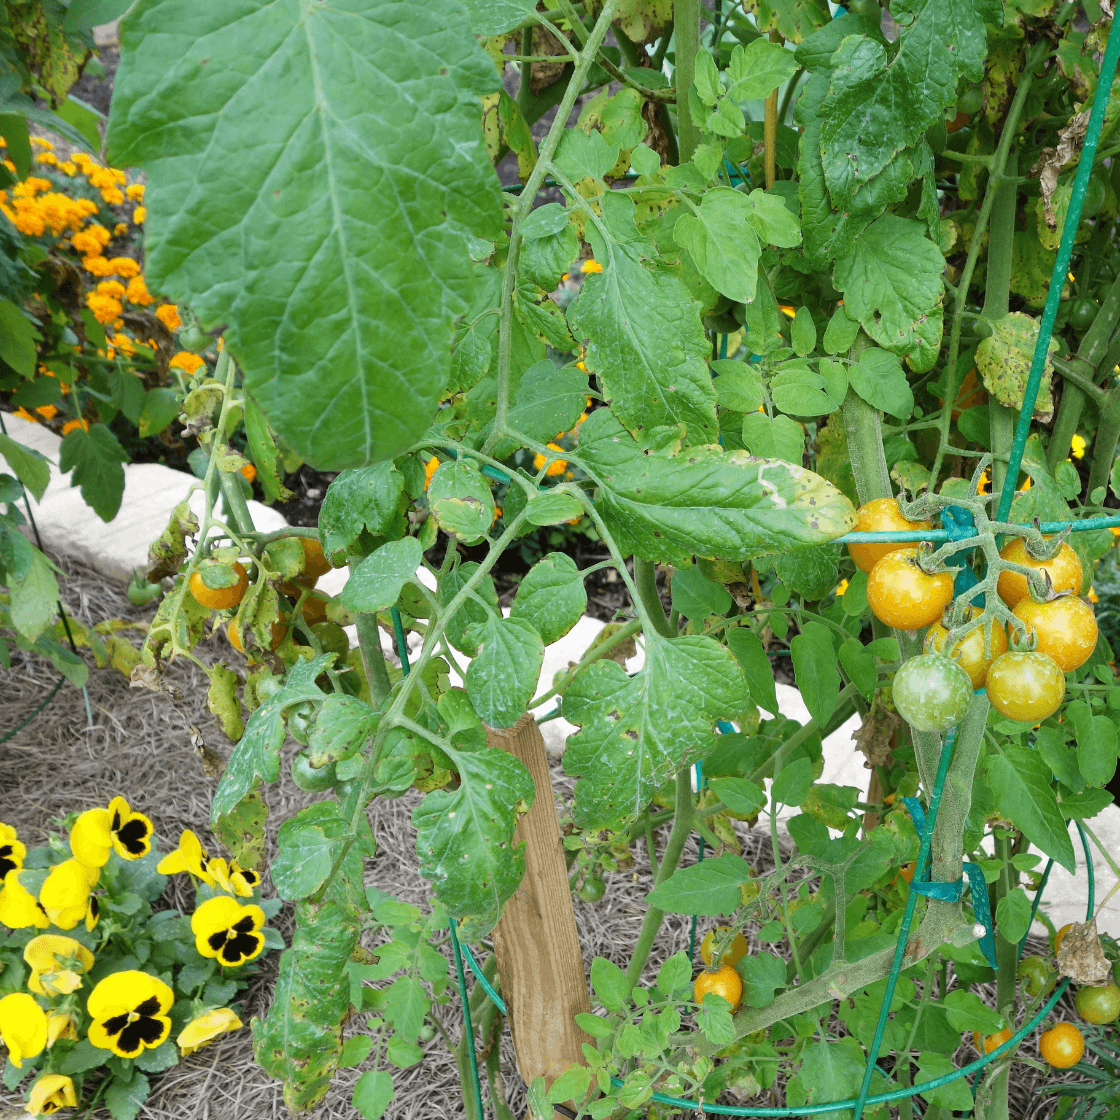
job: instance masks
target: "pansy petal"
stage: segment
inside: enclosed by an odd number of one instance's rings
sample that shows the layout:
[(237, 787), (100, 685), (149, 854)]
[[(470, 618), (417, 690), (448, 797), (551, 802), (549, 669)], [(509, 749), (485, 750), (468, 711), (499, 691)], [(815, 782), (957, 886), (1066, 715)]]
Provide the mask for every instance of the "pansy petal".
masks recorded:
[(24, 992), (14, 992), (0, 999), (0, 1036), (9, 1050), (9, 1060), (17, 1069), (22, 1067), (23, 1060), (34, 1058), (45, 1049), (47, 1042), (47, 1016), (32, 996)]
[(0, 892), (0, 924), (13, 929), (20, 929), (32, 926), (43, 930), (50, 925), (50, 920), (44, 909), (23, 885), (20, 879), (20, 872), (13, 870), (5, 876), (4, 885)]
[(103, 808), (95, 808), (81, 814), (71, 830), (69, 838), (71, 851), (75, 858), (87, 866), (99, 868), (107, 862), (112, 850), (112, 837), (110, 829), (110, 815), (108, 810)]

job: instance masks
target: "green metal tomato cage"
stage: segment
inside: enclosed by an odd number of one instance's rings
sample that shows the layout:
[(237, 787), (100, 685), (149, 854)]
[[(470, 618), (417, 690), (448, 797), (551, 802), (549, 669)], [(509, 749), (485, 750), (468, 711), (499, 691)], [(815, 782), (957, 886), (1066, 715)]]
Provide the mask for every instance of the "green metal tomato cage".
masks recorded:
[[(716, 1115), (763, 1118), (819, 1115), (853, 1108), (855, 1120), (861, 1120), (866, 1105), (888, 1103), (930, 1091), (975, 1072), (1012, 1051), (1042, 1022), (1068, 988), (1069, 978), (1060, 981), (1052, 995), (1019, 1031), (997, 1048), (949, 1074), (911, 1086), (873, 1095), (869, 1091), (901, 966), (918, 897), (959, 898), (964, 884), (932, 883), (925, 878), (933, 832), (944, 784), (956, 741), (957, 727), (945, 734), (938, 770), (923, 823), (920, 810), (913, 814), (922, 838), (880, 1015), (858, 1097), (793, 1108), (732, 1106), (691, 1100), (654, 1092), (650, 1100), (659, 1104)], [(1008, 519), (1072, 248), (1103, 124), (1104, 114), (1120, 51), (1120, 34), (1113, 20), (1100, 69), (1100, 75), (1049, 289), (998, 507), (997, 520)], [(471, 1061), (473, 1095), (479, 1118), (484, 1114), (463, 959), (499, 1011), (507, 1012), (503, 999), (482, 973), (468, 946), (458, 940), (455, 920), (450, 921), (450, 931)], [(834, 543), (949, 541), (957, 538), (956, 530), (940, 529), (920, 532), (852, 532), (837, 538)], [(1041, 532), (1086, 531), (1120, 526), (1120, 515), (1041, 524)], [(1092, 918), (1095, 905), (1095, 887), (1091, 853), (1084, 829), (1076, 822), (1085, 856), (1088, 883), (1086, 921)], [(396, 608), (392, 611), (403, 671), (408, 673), (408, 654)], [(1047, 864), (1031, 909), (1032, 923), (1054, 861)], [(612, 1077), (612, 1084), (618, 1087), (625, 1083)], [(1021, 956), (1027, 936), (1017, 950)]]

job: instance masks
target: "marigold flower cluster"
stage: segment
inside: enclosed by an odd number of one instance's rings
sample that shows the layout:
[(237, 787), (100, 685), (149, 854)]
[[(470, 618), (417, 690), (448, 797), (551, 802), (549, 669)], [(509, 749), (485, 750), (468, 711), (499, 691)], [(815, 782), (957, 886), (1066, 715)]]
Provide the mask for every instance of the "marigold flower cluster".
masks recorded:
[[(162, 1046), (172, 1035), (171, 1009), (176, 1000), (189, 999), (191, 1014), (174, 1039), (183, 1057), (243, 1025), (235, 1010), (198, 995), (197, 980), (177, 996), (167, 967), (137, 968), (128, 943), (114, 947), (114, 934), (130, 932), (120, 915), (135, 913), (135, 903), (121, 909), (119, 890), (124, 866), (153, 854), (153, 825), (146, 815), (132, 809), (125, 797), (114, 797), (108, 806), (91, 808), (76, 817), (68, 837), (68, 857), (46, 868), (45, 864), (58, 859), (57, 845), (39, 850), (28, 868), (28, 849), (11, 826), (0, 823), (0, 925), (33, 933), (19, 954), (30, 973), (22, 990), (0, 997), (0, 1041), (16, 1071), (30, 1064), (39, 1074), (28, 1089), (27, 1110), (36, 1117), (79, 1105), (83, 1076), (62, 1073), (69, 1046), (54, 1050), (58, 1042), (84, 1040), (110, 1057), (133, 1059)], [(209, 960), (222, 969), (238, 967), (258, 957), (265, 947), (264, 911), (252, 901), (261, 879), (234, 861), (209, 857), (192, 831), (183, 831), (177, 848), (158, 862), (158, 874), (189, 873), (195, 881), (201, 899), (188, 923), (197, 955), (181, 962), (199, 967)], [(100, 929), (96, 889), (104, 884), (115, 915), (107, 930)], [(95, 968), (101, 979), (92, 986), (88, 978)], [(111, 969), (116, 958), (126, 967)]]

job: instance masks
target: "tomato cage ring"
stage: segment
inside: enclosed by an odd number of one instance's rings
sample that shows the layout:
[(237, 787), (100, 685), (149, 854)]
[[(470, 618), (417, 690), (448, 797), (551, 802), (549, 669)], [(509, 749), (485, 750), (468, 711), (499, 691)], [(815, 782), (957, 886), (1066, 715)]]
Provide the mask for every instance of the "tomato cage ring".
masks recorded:
[[(976, 1072), (1016, 1048), (1046, 1017), (1068, 988), (1070, 980), (1066, 978), (1060, 981), (1046, 1003), (1009, 1039), (988, 1053), (948, 1074), (911, 1086), (872, 1095), (796, 1107), (757, 1107), (722, 1105), (654, 1092), (650, 1098), (653, 1102), (692, 1111), (704, 1110), (708, 1114), (758, 1118), (803, 1116), (823, 1114), (854, 1107), (857, 1117), (866, 1105), (892, 1102), (933, 1090)], [(476, 1088), (479, 1084), (463, 963), (464, 959), (485, 993), (499, 1011), (506, 1015), (506, 1004), (480, 968), (468, 945), (458, 939), (456, 923), (451, 919), (449, 929), (456, 964), (467, 1032), (471, 1039), (472, 1071)], [(875, 1040), (869, 1052), (865, 1083), (868, 1087), (878, 1065), (876, 1058), (884, 1029), (908, 936), (909, 926), (918, 895), (918, 872), (917, 868), (898, 942)], [(927, 858), (941, 790), (953, 750), (956, 728), (948, 732), (923, 834), (919, 863)], [(1086, 922), (1092, 918), (1095, 907), (1095, 879), (1088, 839), (1080, 821), (1076, 823), (1086, 860), (1087, 890)], [(1054, 861), (1049, 859), (1031, 909), (1031, 924), (1037, 912)], [(1029, 931), (1018, 945), (1018, 956), (1022, 955)], [(612, 1086), (621, 1087), (625, 1082), (612, 1076)], [(575, 1116), (563, 1107), (556, 1107), (562, 1114)], [(482, 1115), (480, 1089), (477, 1104)]]

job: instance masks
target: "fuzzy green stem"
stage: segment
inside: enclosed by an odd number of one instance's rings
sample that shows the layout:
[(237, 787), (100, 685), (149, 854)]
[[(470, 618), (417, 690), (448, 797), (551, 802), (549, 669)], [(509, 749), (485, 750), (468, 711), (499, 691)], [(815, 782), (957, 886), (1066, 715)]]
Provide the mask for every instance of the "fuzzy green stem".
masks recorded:
[(379, 709), (391, 690), (386, 663), (380, 640), (380, 632), (374, 615), (367, 613), (359, 613), (356, 618), (359, 647), (365, 669), (372, 705), (375, 709)]
[[(1017, 184), (1015, 178), (1018, 168), (1017, 152), (1011, 151), (1006, 158), (1003, 175), (997, 180), (990, 226), (985, 297), (982, 314), (990, 322), (1000, 321), (1008, 315), (1017, 201)], [(993, 457), (992, 468), (992, 493), (1001, 493), (1007, 469), (1007, 461), (1013, 441), (1016, 418), (1016, 412), (993, 399), (990, 403), (990, 426)]]
[(1107, 406), (1103, 409), (1094, 439), (1093, 456), (1088, 483), (1088, 493), (1106, 485), (1116, 456), (1117, 445), (1120, 440), (1120, 393), (1113, 387)]
[(664, 611), (656, 585), (656, 565), (635, 556), (634, 561), (634, 578), (636, 587), (644, 609), (655, 628), (662, 637), (671, 638), (675, 636)]
[[(655, 878), (655, 887), (664, 882), (676, 869), (685, 845), (692, 830), (695, 807), (691, 781), (691, 767), (685, 767), (677, 773), (675, 791), (675, 813), (673, 826)], [(638, 983), (666, 913), (651, 905), (647, 909), (626, 974), (627, 981), (632, 986)]]
[(677, 109), (679, 156), (681, 163), (689, 161), (699, 145), (700, 138), (699, 128), (692, 118), (689, 102), (689, 90), (695, 78), (696, 58), (700, 49), (700, 0), (676, 0), (674, 7), (675, 64), (674, 81), (677, 97)]
[(1050, 49), (1049, 40), (1042, 40), (1033, 47), (1025, 62), (1019, 84), (1003, 125), (1000, 141), (992, 158), (989, 179), (974, 230), (968, 255), (957, 288), (951, 325), (949, 350), (946, 364), (946, 404), (942, 414), (939, 444), (930, 476), (929, 491), (935, 492), (942, 463), (949, 444), (952, 409), (958, 386), (956, 366), (959, 352), (961, 326), (968, 294), (984, 240), (996, 193), (1001, 185), (1005, 165), (1034, 76), (1034, 71)]

